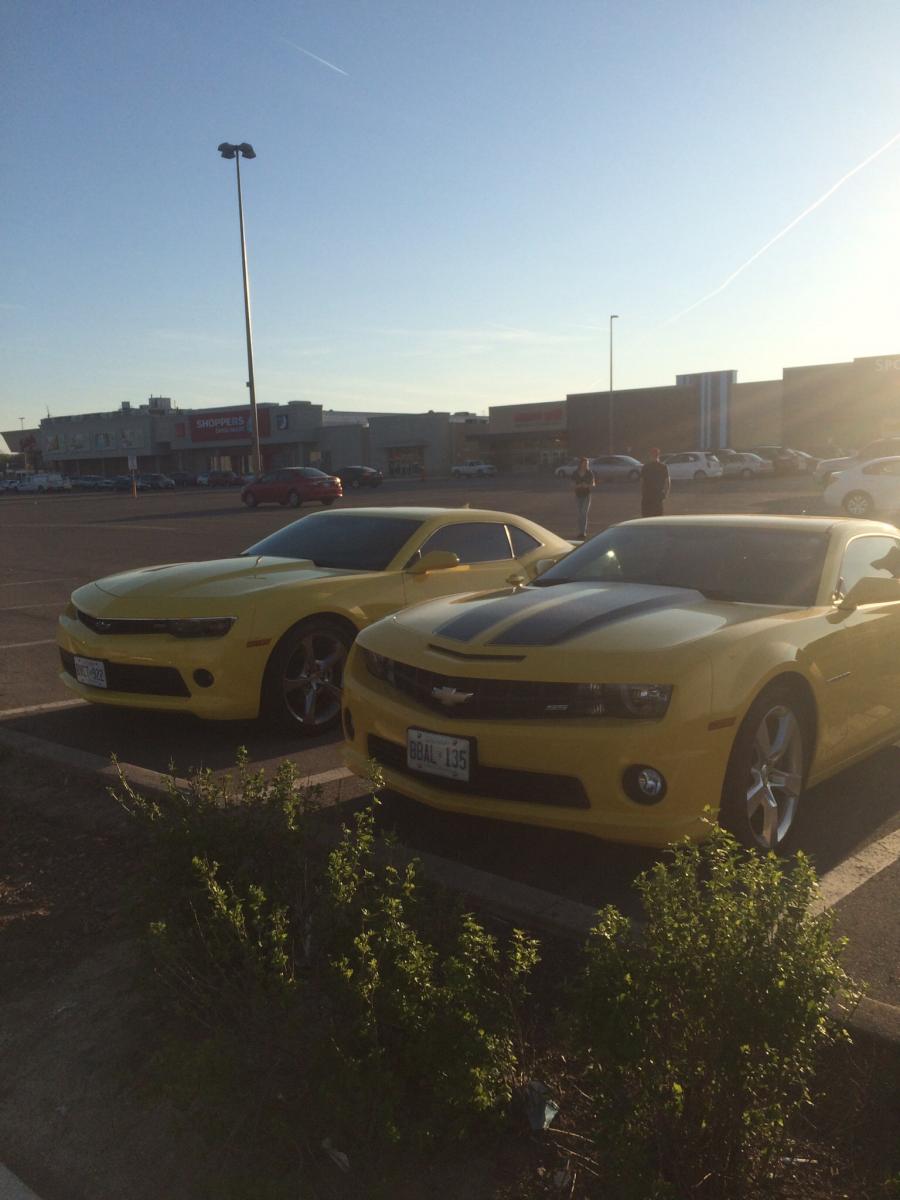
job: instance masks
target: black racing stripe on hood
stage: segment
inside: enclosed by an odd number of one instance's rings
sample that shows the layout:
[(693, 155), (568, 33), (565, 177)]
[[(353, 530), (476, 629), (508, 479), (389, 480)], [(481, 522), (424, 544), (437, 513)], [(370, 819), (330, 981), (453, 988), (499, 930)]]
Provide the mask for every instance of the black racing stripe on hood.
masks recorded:
[(492, 645), (553, 645), (576, 637), (586, 632), (615, 622), (658, 610), (699, 602), (703, 595), (691, 589), (661, 588), (644, 585), (614, 584), (608, 587), (593, 589), (587, 594), (581, 593), (566, 603), (524, 618), (505, 629), (488, 643)]
[(464, 642), (472, 640), (506, 618), (528, 610), (538, 604), (547, 604), (555, 598), (548, 590), (527, 589), (490, 600), (475, 601), (460, 614), (433, 631), (436, 635)]

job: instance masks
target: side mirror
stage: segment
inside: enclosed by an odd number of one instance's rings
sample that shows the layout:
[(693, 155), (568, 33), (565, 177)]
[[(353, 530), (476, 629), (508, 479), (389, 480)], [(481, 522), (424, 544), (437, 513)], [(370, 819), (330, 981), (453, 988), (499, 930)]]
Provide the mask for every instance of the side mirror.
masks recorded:
[(534, 570), (533, 578), (537, 578), (552, 567), (560, 560), (556, 558), (544, 558), (537, 561)]
[(510, 586), (517, 589), (525, 586), (527, 579), (523, 573), (519, 572), (511, 574), (506, 580), (506, 583)]
[(449, 569), (458, 566), (460, 562), (459, 556), (455, 553), (449, 551), (435, 550), (427, 553), (406, 569), (410, 575), (422, 575), (432, 571)]
[(900, 580), (892, 578), (876, 577), (867, 577), (859, 580), (846, 595), (838, 599), (837, 606), (840, 610), (849, 611), (865, 605), (900, 602)]

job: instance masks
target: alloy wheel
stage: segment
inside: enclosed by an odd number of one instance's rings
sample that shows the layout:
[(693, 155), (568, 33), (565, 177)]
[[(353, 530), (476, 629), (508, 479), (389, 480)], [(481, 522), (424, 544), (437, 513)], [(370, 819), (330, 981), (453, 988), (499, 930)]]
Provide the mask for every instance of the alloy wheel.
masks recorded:
[(294, 721), (308, 730), (323, 728), (335, 719), (340, 711), (343, 670), (347, 655), (347, 646), (336, 633), (328, 629), (309, 629), (291, 650), (284, 663), (281, 682), (284, 706)]
[(762, 715), (751, 744), (749, 778), (746, 789), (746, 816), (752, 838), (759, 849), (769, 851), (779, 847), (794, 823), (803, 783), (803, 737), (801, 727), (792, 709), (784, 704), (775, 704)]

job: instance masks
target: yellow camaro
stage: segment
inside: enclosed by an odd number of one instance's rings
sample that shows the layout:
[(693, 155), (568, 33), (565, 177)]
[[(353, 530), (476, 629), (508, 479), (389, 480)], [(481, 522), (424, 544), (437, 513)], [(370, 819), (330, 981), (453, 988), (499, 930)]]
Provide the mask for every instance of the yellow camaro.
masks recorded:
[(390, 788), (427, 804), (470, 814), (580, 831), (616, 840), (655, 845), (705, 834), (704, 810), (711, 809), (748, 846), (778, 851), (794, 824), (802, 790), (899, 738), (900, 729), (900, 535), (895, 527), (870, 521), (800, 517), (698, 516), (640, 520), (607, 529), (527, 586), (421, 605), (378, 622), (359, 637), (345, 672), (343, 721), (348, 765), (363, 775), (370, 757), (382, 765)]
[(237, 719), (266, 714), (284, 726), (304, 734), (320, 732), (339, 718), (343, 664), (358, 630), (405, 605), (454, 593), (497, 588), (512, 578), (529, 579), (570, 551), (572, 544), (522, 517), (482, 510), (384, 506), (314, 514), (286, 526), (234, 558), (152, 567), (111, 576), (77, 589), (59, 620), (58, 638), (64, 683), (85, 700), (124, 707), (189, 712), (204, 718)]

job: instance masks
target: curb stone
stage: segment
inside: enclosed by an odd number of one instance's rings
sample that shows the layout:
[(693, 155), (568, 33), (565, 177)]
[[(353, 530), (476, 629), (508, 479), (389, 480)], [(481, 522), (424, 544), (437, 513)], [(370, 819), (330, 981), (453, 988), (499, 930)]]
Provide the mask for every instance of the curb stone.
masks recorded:
[[(594, 925), (596, 913), (593, 907), (426, 852), (415, 853), (400, 847), (386, 847), (382, 853), (394, 861), (418, 861), (423, 874), (429, 881), (477, 900), (494, 914), (567, 939), (584, 939)], [(0, 746), (45, 761), (54, 762), (78, 774), (97, 778), (109, 787), (118, 782), (117, 770), (101, 756), (49, 742), (34, 736), (0, 728)], [(852, 1013), (839, 1013), (850, 1032), (893, 1046), (900, 1046), (900, 1007), (864, 997)], [(122, 774), (133, 787), (151, 795), (166, 795), (171, 777), (130, 763), (118, 763)], [(330, 841), (339, 838), (338, 830), (323, 831), (323, 837)], [(0, 1167), (0, 1200), (8, 1200), (2, 1189), (3, 1176)], [(175, 777), (176, 786), (186, 786), (186, 780)], [(20, 1200), (13, 1191), (9, 1200)], [(21, 1200), (29, 1200), (27, 1190)]]

